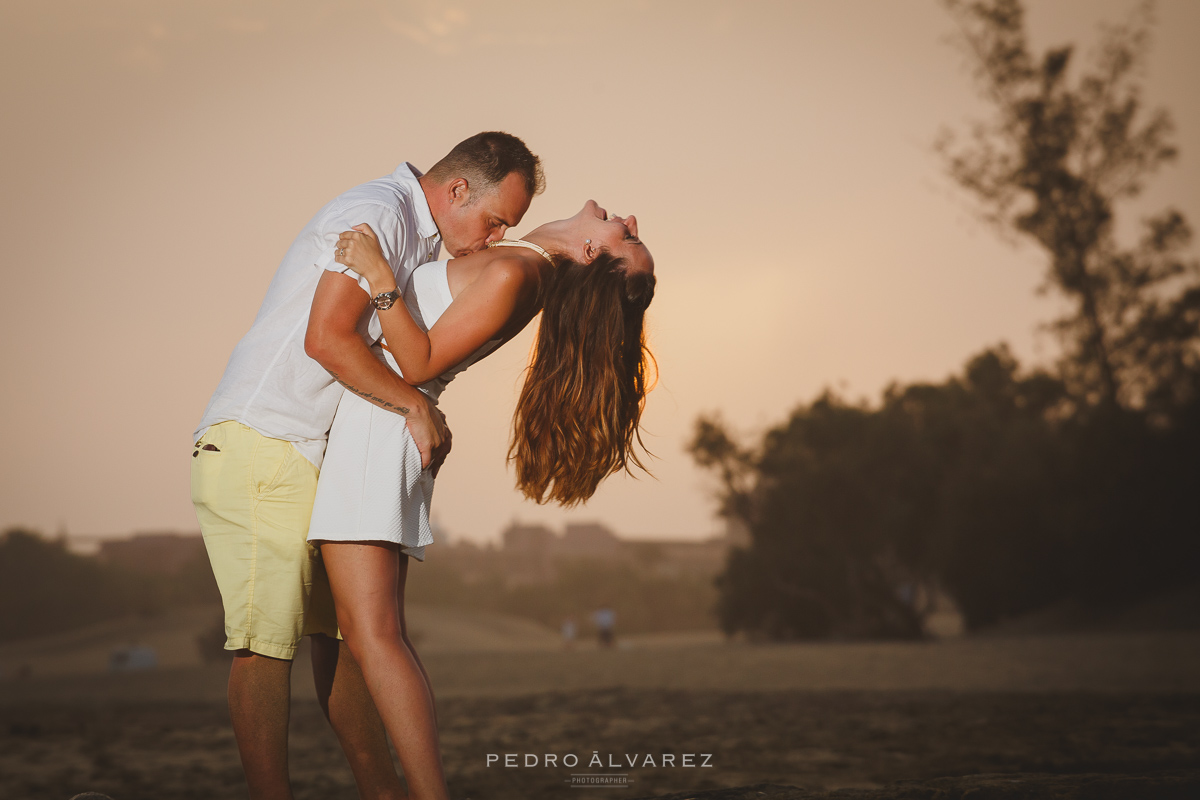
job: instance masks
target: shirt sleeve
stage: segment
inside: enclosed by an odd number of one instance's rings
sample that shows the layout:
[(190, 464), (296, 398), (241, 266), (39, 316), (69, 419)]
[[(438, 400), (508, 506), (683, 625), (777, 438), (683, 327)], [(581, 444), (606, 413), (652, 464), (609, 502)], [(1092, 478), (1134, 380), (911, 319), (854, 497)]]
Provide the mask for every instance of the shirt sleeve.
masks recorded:
[(347, 275), (355, 279), (363, 290), (370, 295), (371, 289), (367, 279), (354, 270), (334, 260), (336, 243), (342, 232), (352, 229), (356, 225), (365, 223), (369, 225), (378, 238), (382, 253), (396, 275), (401, 266), (399, 254), (404, 252), (405, 238), (408, 234), (403, 218), (397, 210), (381, 203), (369, 202), (337, 204), (320, 223), (320, 232), (326, 244), (319, 264), (323, 269)]

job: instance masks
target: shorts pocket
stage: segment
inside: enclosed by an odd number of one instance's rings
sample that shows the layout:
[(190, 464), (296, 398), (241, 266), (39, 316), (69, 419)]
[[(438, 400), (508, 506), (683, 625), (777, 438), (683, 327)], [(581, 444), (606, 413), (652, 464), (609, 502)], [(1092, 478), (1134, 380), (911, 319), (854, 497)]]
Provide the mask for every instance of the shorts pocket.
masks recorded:
[(224, 422), (211, 425), (193, 444), (193, 457), (197, 456), (199, 451), (210, 452), (221, 452), (224, 448), (224, 444), (228, 430), (229, 423)]
[(291, 482), (290, 477), (295, 458), (299, 457), (295, 447), (291, 442), (261, 436), (255, 449), (254, 460), (252, 468), (252, 485), (255, 491), (260, 497), (274, 492), (282, 483)]
[(193, 504), (206, 506), (214, 502), (219, 503), (221, 495), (229, 491), (229, 482), (237, 470), (236, 442), (229, 440), (230, 423), (219, 423), (208, 428), (201, 437), (194, 442), (191, 458), (191, 492)]

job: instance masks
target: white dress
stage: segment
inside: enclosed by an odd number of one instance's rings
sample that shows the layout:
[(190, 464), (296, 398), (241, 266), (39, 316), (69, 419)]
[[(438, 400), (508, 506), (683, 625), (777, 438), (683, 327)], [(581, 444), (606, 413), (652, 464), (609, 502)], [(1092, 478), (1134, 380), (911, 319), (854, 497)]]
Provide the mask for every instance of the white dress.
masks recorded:
[[(308, 541), (383, 541), (401, 544), (401, 551), (423, 562), (425, 546), (433, 542), (428, 518), (434, 482), (429, 469), (422, 469), (420, 453), (407, 428), (405, 417), (381, 408), (347, 390), (340, 400), (329, 434), (328, 443), (320, 473), (308, 535)], [(427, 332), (452, 301), (446, 273), (446, 260), (423, 264), (413, 271), (404, 291), (404, 301), (418, 326)], [(502, 340), (492, 339), (451, 370), (417, 388), (436, 403), (442, 391), (457, 374), (492, 351)], [(371, 351), (397, 373), (401, 373), (393, 356), (377, 344)]]

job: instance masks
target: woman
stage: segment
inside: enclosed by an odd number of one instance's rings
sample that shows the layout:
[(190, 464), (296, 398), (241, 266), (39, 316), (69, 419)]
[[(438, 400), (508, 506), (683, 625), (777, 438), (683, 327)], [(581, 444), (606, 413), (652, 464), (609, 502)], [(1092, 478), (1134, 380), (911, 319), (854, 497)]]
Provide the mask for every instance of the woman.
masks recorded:
[[(590, 498), (603, 478), (632, 464), (643, 467), (633, 449), (645, 396), (648, 353), (644, 343), (643, 316), (655, 289), (653, 258), (637, 235), (637, 219), (610, 216), (590, 200), (576, 216), (540, 226), (521, 240), (493, 242), (486, 251), (418, 267), (405, 287), (400, 287), (369, 226), (358, 226), (340, 237), (336, 259), (368, 279), (386, 342), (377, 352), (408, 381), (435, 399), (455, 375), (517, 334), (538, 312), (542, 312), (537, 343), (515, 413), (509, 459), (515, 462), (518, 488), (530, 499), (570, 506)], [(402, 605), (409, 556), (422, 560), (431, 538), (427, 516), (434, 483), (400, 415), (384, 410), (351, 393), (344, 394), (331, 428), (308, 536), (318, 543), (334, 596), (340, 630), (360, 666), (383, 722), (400, 756), (412, 798), (447, 798), (438, 744), (434, 700), (428, 677), (407, 635)]]

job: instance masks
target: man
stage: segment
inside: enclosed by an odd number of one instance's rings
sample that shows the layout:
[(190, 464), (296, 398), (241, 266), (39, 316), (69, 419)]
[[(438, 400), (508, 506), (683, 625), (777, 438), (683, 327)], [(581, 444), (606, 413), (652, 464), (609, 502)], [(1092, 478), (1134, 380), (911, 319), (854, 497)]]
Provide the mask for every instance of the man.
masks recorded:
[(402, 415), (426, 465), (436, 467), (448, 448), (449, 437), (440, 414), (425, 397), (373, 356), (368, 347), (382, 335), (375, 310), (394, 298), (370, 298), (367, 281), (334, 260), (333, 242), (354, 224), (367, 223), (375, 230), (400, 287), (419, 264), (436, 259), (442, 241), (455, 257), (481, 250), (519, 222), (544, 183), (539, 160), (516, 136), (487, 131), (463, 141), (424, 175), (405, 162), (391, 175), (353, 188), (323, 207), (298, 236), (277, 271), (253, 325), (237, 346), (195, 433), (192, 467), (192, 497), (225, 609), (226, 649), (235, 651), (228, 696), (234, 730), (252, 798), (292, 798), (286, 765), (291, 663), (301, 636), (312, 635), (313, 671), (321, 704), (349, 759), (362, 798), (403, 797), (381, 723), (354, 660), (339, 638), (330, 590), (316, 548), (305, 539), (327, 435), (342, 391), (352, 391), (379, 406)]

